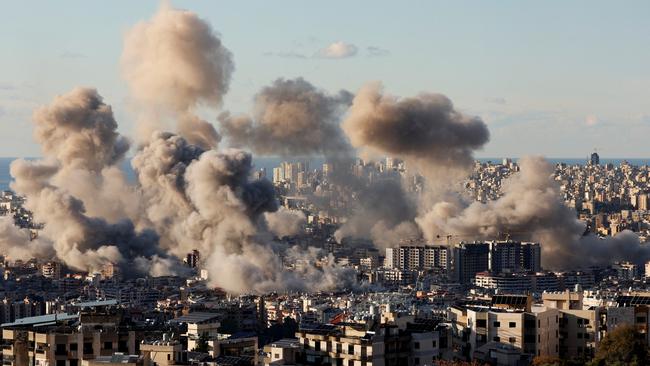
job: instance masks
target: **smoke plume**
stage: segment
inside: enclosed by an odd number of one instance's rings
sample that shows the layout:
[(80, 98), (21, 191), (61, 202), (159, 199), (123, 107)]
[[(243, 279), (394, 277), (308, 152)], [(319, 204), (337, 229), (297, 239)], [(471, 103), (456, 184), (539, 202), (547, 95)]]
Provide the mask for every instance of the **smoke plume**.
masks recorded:
[(385, 180), (374, 181), (366, 188), (360, 191), (357, 198), (358, 204), (350, 218), (334, 234), (337, 241), (341, 242), (343, 238), (348, 236), (372, 239), (375, 245), (383, 248), (398, 245), (401, 238), (417, 237), (421, 235), (413, 221), (418, 213), (415, 201), (403, 189), (400, 181), (392, 179), (383, 179)]
[(507, 234), (516, 239), (540, 241), (542, 248), (542, 258), (544, 267), (550, 269), (573, 269), (596, 265), (607, 264), (614, 260), (634, 259), (643, 260), (650, 258), (650, 249), (639, 244), (639, 238), (631, 232), (623, 232), (612, 238), (601, 239), (592, 235), (584, 235), (586, 227), (584, 223), (578, 219), (575, 210), (566, 206), (563, 201), (558, 183), (552, 179), (553, 167), (542, 157), (527, 157), (520, 160), (521, 171), (507, 179), (503, 184), (502, 197), (486, 204), (475, 202), (466, 207), (462, 207), (455, 203), (439, 202), (430, 211), (416, 219), (428, 240), (434, 240), (439, 236), (450, 234), (466, 238), (495, 238)]
[[(111, 223), (102, 217), (88, 214), (84, 201), (72, 194), (71, 190), (87, 193), (86, 201), (92, 201), (99, 207), (103, 206), (102, 201), (104, 188), (123, 178), (113, 170), (128, 149), (128, 142), (116, 132), (117, 126), (110, 107), (103, 103), (101, 96), (93, 89), (76, 88), (70, 93), (56, 97), (52, 103), (39, 109), (34, 113), (35, 137), (43, 148), (44, 161), (15, 160), (11, 165), (12, 189), (26, 197), (26, 207), (33, 212), (35, 221), (45, 223), (42, 233), (44, 239), (49, 240), (57, 257), (70, 267), (91, 272), (101, 269), (104, 264), (111, 262), (119, 265), (127, 276), (133, 269), (128, 263), (136, 257), (146, 261), (154, 255), (165, 256), (158, 248), (156, 233), (147, 230), (137, 231), (132, 221), (125, 216)], [(71, 177), (87, 176), (88, 180), (70, 181)]]
[(482, 147), (489, 139), (489, 132), (484, 122), (477, 117), (470, 117), (456, 110), (451, 102), (446, 96), (439, 94), (422, 94), (416, 97), (400, 99), (384, 94), (381, 83), (371, 83), (363, 87), (354, 98), (349, 114), (342, 126), (353, 146), (359, 148), (367, 155), (387, 155), (400, 158), (412, 164), (413, 168), (418, 167), (421, 174), (431, 177), (441, 173), (441, 169), (456, 170), (469, 168), (473, 161), (473, 151)]
[(323, 155), (327, 157), (347, 156), (351, 154), (351, 149), (339, 125), (339, 118), (351, 100), (351, 93), (342, 90), (336, 95), (329, 95), (301, 78), (288, 80), (279, 79), (261, 90), (254, 98), (254, 111), (252, 116), (232, 116), (225, 114), (220, 117), (221, 131), (229, 140), (232, 145), (251, 148), (255, 153), (263, 155), (296, 156), (304, 156)]
[(215, 147), (220, 139), (213, 125), (196, 116), (196, 108), (203, 105), (214, 108), (221, 106), (223, 97), (228, 90), (234, 65), (230, 51), (224, 47), (219, 36), (209, 24), (190, 11), (174, 9), (164, 2), (159, 11), (151, 20), (138, 23), (125, 36), (121, 63), (123, 75), (140, 110), (139, 133), (141, 141), (146, 142), (154, 131), (164, 129), (170, 119), (177, 121), (177, 131), (191, 143), (206, 149)]
[(32, 258), (49, 259), (53, 258), (55, 254), (52, 249), (51, 244), (44, 240), (39, 238), (32, 239), (29, 229), (21, 229), (14, 225), (13, 218), (9, 216), (0, 217), (0, 252), (8, 259), (12, 261), (21, 260), (26, 261)]
[(299, 210), (292, 210), (281, 207), (276, 212), (266, 213), (264, 215), (268, 228), (272, 233), (281, 238), (298, 234), (302, 226), (306, 220), (305, 214)]

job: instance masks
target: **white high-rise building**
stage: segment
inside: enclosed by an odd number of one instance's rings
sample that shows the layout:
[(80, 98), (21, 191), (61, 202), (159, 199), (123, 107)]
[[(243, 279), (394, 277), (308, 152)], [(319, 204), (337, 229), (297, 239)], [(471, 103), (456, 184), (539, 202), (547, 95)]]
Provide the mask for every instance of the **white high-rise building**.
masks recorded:
[(283, 167), (277, 167), (273, 168), (273, 183), (276, 184), (280, 183), (284, 181), (284, 171)]

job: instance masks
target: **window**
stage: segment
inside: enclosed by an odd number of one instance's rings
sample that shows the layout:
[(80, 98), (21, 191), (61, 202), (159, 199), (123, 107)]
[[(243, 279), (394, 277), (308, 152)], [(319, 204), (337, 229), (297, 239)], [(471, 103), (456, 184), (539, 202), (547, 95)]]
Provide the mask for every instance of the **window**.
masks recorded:
[(354, 346), (352, 345), (348, 345), (348, 352), (346, 353), (350, 354), (354, 354)]
[(415, 342), (414, 344), (414, 348), (416, 349), (420, 349), (420, 344), (419, 342)]
[(57, 355), (65, 355), (67, 354), (66, 349), (66, 344), (56, 344), (56, 348), (55, 353)]
[(123, 353), (129, 352), (128, 349), (128, 345), (126, 340), (119, 340), (118, 343), (118, 352), (125, 352)]
[(496, 328), (500, 327), (500, 323), (499, 321), (495, 321), (494, 323), (493, 321), (493, 326)]
[(321, 346), (320, 341), (316, 341), (315, 344), (315, 351), (320, 351)]
[(76, 343), (70, 343), (69, 346), (70, 351), (72, 351), (76, 352), (78, 349), (78, 344)]
[(516, 328), (516, 322), (509, 322), (509, 328)]
[(516, 343), (516, 338), (514, 337), (509, 337), (509, 343)]
[(577, 337), (578, 339), (582, 339), (583, 338), (583, 334), (581, 333), (577, 333)]
[(645, 321), (645, 317), (636, 317), (636, 322), (639, 323), (645, 323), (646, 319)]
[(168, 361), (171, 360), (171, 355), (169, 354), (167, 354), (167, 359)]
[(415, 365), (419, 365), (420, 363), (420, 359), (417, 357), (414, 359)]
[(487, 323), (488, 322), (484, 319), (477, 319), (476, 322), (476, 326), (479, 327), (484, 327), (482, 328), (486, 327)]
[(280, 359), (280, 355), (281, 354), (278, 353), (274, 354), (274, 359)]
[(584, 319), (584, 324), (587, 325), (589, 324), (589, 319)]
[(92, 342), (84, 342), (83, 347), (83, 353), (86, 354), (92, 354), (93, 352), (93, 346)]
[(109, 342), (104, 342), (104, 349), (106, 350), (110, 350), (114, 347), (113, 346), (112, 342), (108, 341)]
[(436, 340), (433, 340), (432, 343), (432, 347), (435, 348), (437, 347)]
[(527, 343), (533, 343), (535, 342), (535, 338), (534, 335), (530, 334), (528, 334), (524, 336), (524, 342)]
[(496, 342), (500, 342), (500, 337), (496, 336), (494, 338), (493, 336), (493, 341)]

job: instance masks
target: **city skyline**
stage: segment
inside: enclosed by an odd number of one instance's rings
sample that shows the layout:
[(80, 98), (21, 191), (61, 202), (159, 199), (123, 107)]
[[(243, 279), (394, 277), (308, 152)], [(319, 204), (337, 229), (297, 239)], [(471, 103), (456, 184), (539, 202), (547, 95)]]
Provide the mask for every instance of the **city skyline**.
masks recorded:
[(78, 0), (63, 3), (30, 0), (4, 3), (0, 23), (0, 42), (7, 53), (0, 62), (0, 157), (0, 179), (0, 360), (3, 365), (105, 366), (110, 365), (349, 366), (563, 366), (646, 365), (650, 359), (650, 191), (650, 112), (646, 105), (650, 92), (648, 2), (477, 2), (263, 2), (115, 1), (107, 5)]
[[(357, 16), (369, 7), (365, 3), (347, 4), (344, 12), (335, 3), (316, 7), (297, 4), (280, 8), (258, 3), (229, 4), (201, 2), (177, 2), (173, 5), (195, 11), (208, 20), (234, 55), (235, 67), (231, 87), (219, 111), (247, 112), (258, 89), (278, 77), (301, 77), (333, 94), (342, 87), (355, 94), (367, 81), (383, 80), (388, 94), (405, 97), (422, 92), (437, 92), (449, 96), (458, 110), (481, 117), (490, 128), (491, 140), (475, 153), (477, 157), (519, 157), (532, 154), (564, 158), (582, 158), (595, 147), (603, 157), (650, 158), (650, 150), (642, 139), (650, 130), (645, 102), (650, 96), (644, 87), (650, 52), (644, 46), (649, 25), (640, 17), (648, 11), (646, 2), (627, 2), (625, 6), (603, 2), (517, 6), (513, 3), (487, 4), (476, 2), (442, 3), (421, 3), (406, 7), (384, 2), (371, 8), (368, 19)], [(75, 85), (94, 85), (113, 108), (121, 133), (134, 139), (136, 119), (130, 109), (131, 101), (119, 69), (119, 59), (125, 30), (158, 9), (158, 2), (118, 3), (101, 11), (83, 1), (65, 7), (31, 1), (6, 3), (6, 14), (15, 14), (0, 23), (0, 38), (8, 54), (0, 62), (6, 72), (0, 79), (0, 156), (38, 157), (41, 152), (32, 137), (32, 111)], [(208, 122), (219, 125), (211, 113), (202, 112)], [(386, 27), (369, 26), (370, 19)], [(611, 26), (602, 28), (604, 18)], [(40, 37), (47, 30), (48, 38)]]

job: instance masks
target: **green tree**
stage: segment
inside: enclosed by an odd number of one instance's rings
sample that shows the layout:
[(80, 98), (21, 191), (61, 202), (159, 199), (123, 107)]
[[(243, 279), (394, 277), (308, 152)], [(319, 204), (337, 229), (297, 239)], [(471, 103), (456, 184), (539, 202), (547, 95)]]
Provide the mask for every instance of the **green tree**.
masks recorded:
[(589, 364), (591, 366), (636, 366), (647, 365), (648, 357), (647, 355), (648, 349), (646, 344), (636, 331), (634, 327), (630, 325), (624, 325), (618, 327), (606, 335), (600, 343), (596, 354), (594, 358)]

